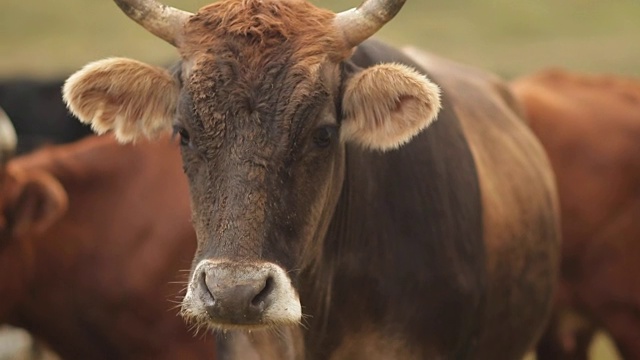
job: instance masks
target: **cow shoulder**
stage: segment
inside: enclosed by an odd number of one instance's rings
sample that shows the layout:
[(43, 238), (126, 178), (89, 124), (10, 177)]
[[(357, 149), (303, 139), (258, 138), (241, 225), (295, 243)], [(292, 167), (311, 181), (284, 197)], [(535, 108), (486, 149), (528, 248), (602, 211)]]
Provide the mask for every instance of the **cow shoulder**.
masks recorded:
[[(547, 274), (557, 274), (560, 237), (558, 222), (559, 210), (555, 180), (549, 161), (543, 148), (522, 117), (522, 113), (504, 81), (492, 74), (428, 54), (416, 49), (403, 50), (428, 71), (431, 77), (442, 89), (444, 95), (449, 97), (455, 112), (461, 121), (464, 135), (470, 146), (476, 166), (482, 196), (483, 228), (487, 267), (490, 288), (510, 287), (522, 289), (512, 294), (512, 304), (530, 303), (530, 312), (520, 317), (511, 317), (509, 322), (484, 334), (479, 342), (480, 349), (489, 345), (492, 338), (503, 338), (546, 316), (551, 298), (546, 295), (534, 303), (530, 301), (530, 293), (550, 294), (556, 280)], [(487, 321), (496, 322), (506, 318), (506, 309), (488, 308)], [(517, 348), (532, 344), (510, 344), (509, 348), (502, 349), (500, 354), (507, 354)], [(495, 294), (491, 293), (486, 301), (493, 304)], [(537, 329), (531, 328), (530, 338), (535, 338)], [(534, 253), (542, 255), (535, 258), (529, 256)], [(499, 357), (497, 352), (488, 358)], [(515, 306), (507, 311), (517, 311)], [(528, 269), (521, 272), (512, 269)], [(521, 284), (527, 284), (526, 291)]]

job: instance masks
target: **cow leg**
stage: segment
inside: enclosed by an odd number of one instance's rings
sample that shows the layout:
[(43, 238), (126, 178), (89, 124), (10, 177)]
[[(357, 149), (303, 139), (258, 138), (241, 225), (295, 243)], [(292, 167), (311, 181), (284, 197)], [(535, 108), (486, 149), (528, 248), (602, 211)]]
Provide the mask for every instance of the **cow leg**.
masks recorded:
[(637, 224), (640, 216), (640, 198), (631, 198), (629, 202), (620, 207), (603, 228), (585, 246), (583, 278), (580, 287), (575, 290), (581, 304), (586, 305), (586, 311), (593, 316), (594, 321), (601, 325), (610, 335), (623, 359), (632, 360), (640, 360), (640, 283), (638, 279), (640, 252), (640, 228)]

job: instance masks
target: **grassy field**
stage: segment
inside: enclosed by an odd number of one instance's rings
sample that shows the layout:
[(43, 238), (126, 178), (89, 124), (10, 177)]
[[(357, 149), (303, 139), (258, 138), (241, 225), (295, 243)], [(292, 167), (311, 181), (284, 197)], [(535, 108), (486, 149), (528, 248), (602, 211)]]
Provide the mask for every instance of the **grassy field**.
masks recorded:
[[(509, 78), (550, 66), (560, 66), (583, 71), (616, 73), (640, 76), (640, 2), (633, 0), (472, 0), (409, 0), (397, 18), (383, 29), (379, 36), (397, 44), (414, 44), (456, 60), (493, 70)], [(51, 76), (69, 73), (88, 61), (108, 56), (126, 56), (157, 63), (167, 63), (176, 57), (171, 47), (152, 37), (128, 20), (110, 0), (41, 0), (36, 3), (20, 0), (3, 0), (0, 22), (0, 78), (20, 75)], [(358, 4), (360, 0), (317, 0), (315, 4), (334, 10), (343, 10)], [(166, 3), (194, 12), (207, 1), (183, 0), (170, 0)]]
[[(413, 44), (453, 59), (489, 69), (509, 78), (547, 67), (563, 67), (581, 71), (625, 74), (640, 77), (640, 0), (409, 0), (397, 18), (380, 32), (379, 36), (398, 45)], [(40, 0), (36, 2), (20, 0), (3, 0), (0, 15), (0, 78), (23, 76), (41, 77), (64, 76), (90, 61), (109, 56), (125, 56), (159, 64), (166, 64), (177, 58), (174, 49), (150, 35), (125, 17), (110, 0)], [(359, 0), (316, 0), (317, 5), (338, 11), (357, 5)], [(597, 360), (617, 359), (606, 342), (601, 337), (594, 349)], [(172, 0), (164, 3), (194, 12), (207, 1)]]

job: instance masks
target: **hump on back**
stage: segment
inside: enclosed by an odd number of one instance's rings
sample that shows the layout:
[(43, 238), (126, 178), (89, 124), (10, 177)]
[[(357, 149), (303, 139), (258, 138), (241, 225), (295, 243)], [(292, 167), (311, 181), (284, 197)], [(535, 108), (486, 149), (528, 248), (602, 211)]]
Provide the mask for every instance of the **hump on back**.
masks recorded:
[[(182, 59), (175, 73), (129, 59), (111, 58), (89, 64), (68, 79), (63, 90), (68, 109), (99, 133), (113, 131), (120, 141), (129, 142), (171, 131), (179, 135), (185, 174), (189, 182), (193, 219), (198, 245), (181, 314), (188, 322), (217, 331), (220, 358), (317, 359), (435, 358), (506, 359), (519, 357), (535, 342), (548, 311), (550, 295), (555, 280), (557, 245), (555, 195), (544, 154), (519, 118), (502, 83), (489, 75), (436, 58), (415, 56), (374, 41), (365, 41), (398, 13), (405, 1), (367, 0), (357, 8), (337, 14), (315, 7), (305, 0), (223, 0), (204, 7), (194, 14), (145, 0), (115, 0), (121, 10), (152, 33), (176, 47)], [(485, 160), (494, 154), (501, 154), (501, 167)], [(456, 95), (456, 86), (471, 98)], [(426, 74), (440, 82), (438, 87)]]

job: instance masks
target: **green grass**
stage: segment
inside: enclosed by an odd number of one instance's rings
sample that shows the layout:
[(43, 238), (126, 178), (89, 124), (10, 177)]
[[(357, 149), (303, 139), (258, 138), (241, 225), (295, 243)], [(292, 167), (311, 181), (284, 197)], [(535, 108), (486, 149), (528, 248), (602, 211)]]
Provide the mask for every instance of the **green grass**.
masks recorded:
[[(613, 73), (640, 76), (640, 1), (629, 0), (408, 0), (402, 12), (380, 32), (379, 36), (398, 45), (413, 44), (450, 58), (492, 70), (506, 77), (513, 77), (547, 67), (564, 67), (580, 71)], [(20, 0), (3, 0), (0, 15), (0, 77), (29, 76), (65, 76), (88, 62), (109, 56), (125, 56), (159, 64), (166, 64), (177, 58), (175, 50), (147, 33), (125, 17), (110, 0), (40, 0), (36, 2)], [(617, 359), (607, 339), (600, 335), (593, 349), (596, 360)], [(360, 0), (317, 0), (317, 5), (337, 11), (358, 5)], [(165, 3), (187, 10), (195, 11), (207, 2), (191, 0), (172, 0)]]
[[(640, 2), (631, 0), (472, 0), (409, 0), (398, 17), (381, 31), (380, 36), (396, 44), (413, 44), (456, 60), (486, 68), (508, 77), (531, 72), (548, 66), (560, 66), (582, 71), (615, 73), (640, 76)], [(175, 50), (148, 34), (126, 18), (110, 0), (41, 0), (36, 3), (20, 0), (3, 0), (0, 17), (0, 78), (20, 75), (49, 76), (69, 73), (89, 61), (109, 56), (126, 56), (156, 63), (166, 63), (175, 58)], [(359, 0), (318, 0), (315, 4), (337, 11), (358, 5)], [(207, 2), (191, 0), (171, 0), (167, 3), (193, 12)]]

